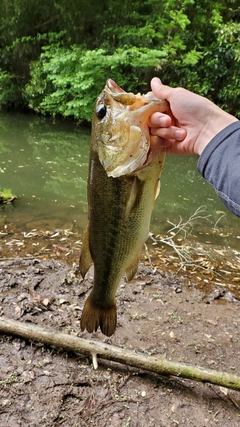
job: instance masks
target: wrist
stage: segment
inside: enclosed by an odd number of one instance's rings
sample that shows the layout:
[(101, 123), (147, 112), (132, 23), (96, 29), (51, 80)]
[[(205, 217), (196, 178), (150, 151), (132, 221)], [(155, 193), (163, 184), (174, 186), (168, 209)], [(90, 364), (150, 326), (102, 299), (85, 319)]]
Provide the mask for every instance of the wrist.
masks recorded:
[(201, 155), (201, 154), (205, 148), (217, 134), (229, 125), (239, 120), (230, 114), (222, 110), (218, 107), (214, 105), (214, 108), (209, 115), (208, 120), (203, 129), (200, 135), (199, 141), (195, 147), (195, 154)]

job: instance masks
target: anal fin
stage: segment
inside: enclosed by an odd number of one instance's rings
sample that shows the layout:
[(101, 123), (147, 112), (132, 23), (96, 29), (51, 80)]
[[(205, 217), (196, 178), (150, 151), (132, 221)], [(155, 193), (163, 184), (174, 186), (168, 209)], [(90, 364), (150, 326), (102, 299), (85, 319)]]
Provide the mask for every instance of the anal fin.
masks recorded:
[(140, 254), (139, 254), (130, 265), (126, 268), (125, 273), (126, 278), (129, 283), (133, 278), (137, 272), (140, 258)]

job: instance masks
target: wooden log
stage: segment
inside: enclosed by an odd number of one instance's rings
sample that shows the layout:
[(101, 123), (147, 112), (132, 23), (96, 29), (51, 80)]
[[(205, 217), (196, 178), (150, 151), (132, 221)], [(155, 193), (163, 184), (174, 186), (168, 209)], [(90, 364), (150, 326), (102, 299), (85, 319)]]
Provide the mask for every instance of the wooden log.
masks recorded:
[(61, 348), (67, 351), (72, 351), (92, 357), (95, 367), (97, 366), (96, 361), (96, 355), (101, 358), (121, 363), (140, 369), (153, 372), (163, 376), (174, 376), (201, 382), (214, 384), (220, 386), (240, 391), (240, 377), (236, 375), (216, 371), (176, 362), (168, 361), (165, 359), (161, 359), (155, 356), (148, 356), (135, 353), (136, 352), (110, 345), (94, 340), (89, 340), (65, 334), (52, 331), (48, 331), (41, 327), (34, 325), (4, 318), (0, 316), (0, 332), (3, 334), (13, 335), (33, 341), (44, 343), (44, 344)]

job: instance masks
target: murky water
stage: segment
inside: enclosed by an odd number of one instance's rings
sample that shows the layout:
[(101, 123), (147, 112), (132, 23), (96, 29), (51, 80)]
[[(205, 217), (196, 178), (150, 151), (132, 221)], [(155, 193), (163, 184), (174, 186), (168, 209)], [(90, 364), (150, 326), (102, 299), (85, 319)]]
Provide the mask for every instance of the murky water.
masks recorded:
[[(85, 228), (87, 221), (86, 183), (87, 179), (90, 129), (82, 127), (78, 127), (72, 122), (53, 121), (49, 119), (28, 115), (12, 114), (10, 115), (0, 115), (0, 188), (10, 188), (17, 198), (13, 206), (8, 206), (0, 211), (0, 223), (10, 222), (24, 230), (29, 230), (34, 228), (51, 229), (77, 227), (80, 233)], [(170, 227), (168, 220), (176, 224), (181, 216), (184, 222), (201, 206), (205, 206), (205, 210), (194, 223), (193, 234), (197, 240), (209, 241), (214, 244), (240, 248), (240, 220), (229, 212), (215, 194), (214, 190), (205, 182), (196, 169), (197, 157), (188, 157), (168, 156), (162, 177), (161, 192), (155, 204), (151, 228), (154, 233), (164, 234)]]

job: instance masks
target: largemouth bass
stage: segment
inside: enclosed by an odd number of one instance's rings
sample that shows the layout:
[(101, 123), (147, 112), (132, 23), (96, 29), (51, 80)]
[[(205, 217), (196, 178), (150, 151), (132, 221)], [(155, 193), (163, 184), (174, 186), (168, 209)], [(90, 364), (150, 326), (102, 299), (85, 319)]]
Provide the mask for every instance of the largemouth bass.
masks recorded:
[(155, 199), (158, 195), (160, 174), (163, 167), (165, 154), (161, 153), (155, 154), (151, 152), (149, 130), (147, 121), (151, 114), (157, 111), (166, 111), (168, 101), (160, 101), (156, 99), (149, 99), (149, 95), (127, 93), (109, 78), (104, 89), (97, 99), (93, 116), (92, 125), (88, 187), (88, 226), (83, 239), (83, 244), (79, 262), (81, 274), (83, 278), (93, 262), (94, 266), (94, 281), (93, 288), (85, 303), (81, 319), (81, 329), (90, 332), (96, 331), (99, 327), (105, 336), (110, 336), (115, 332), (117, 319), (115, 297), (116, 291), (121, 278), (125, 272), (128, 282), (132, 279), (137, 271), (141, 250), (149, 234), (150, 221)]

